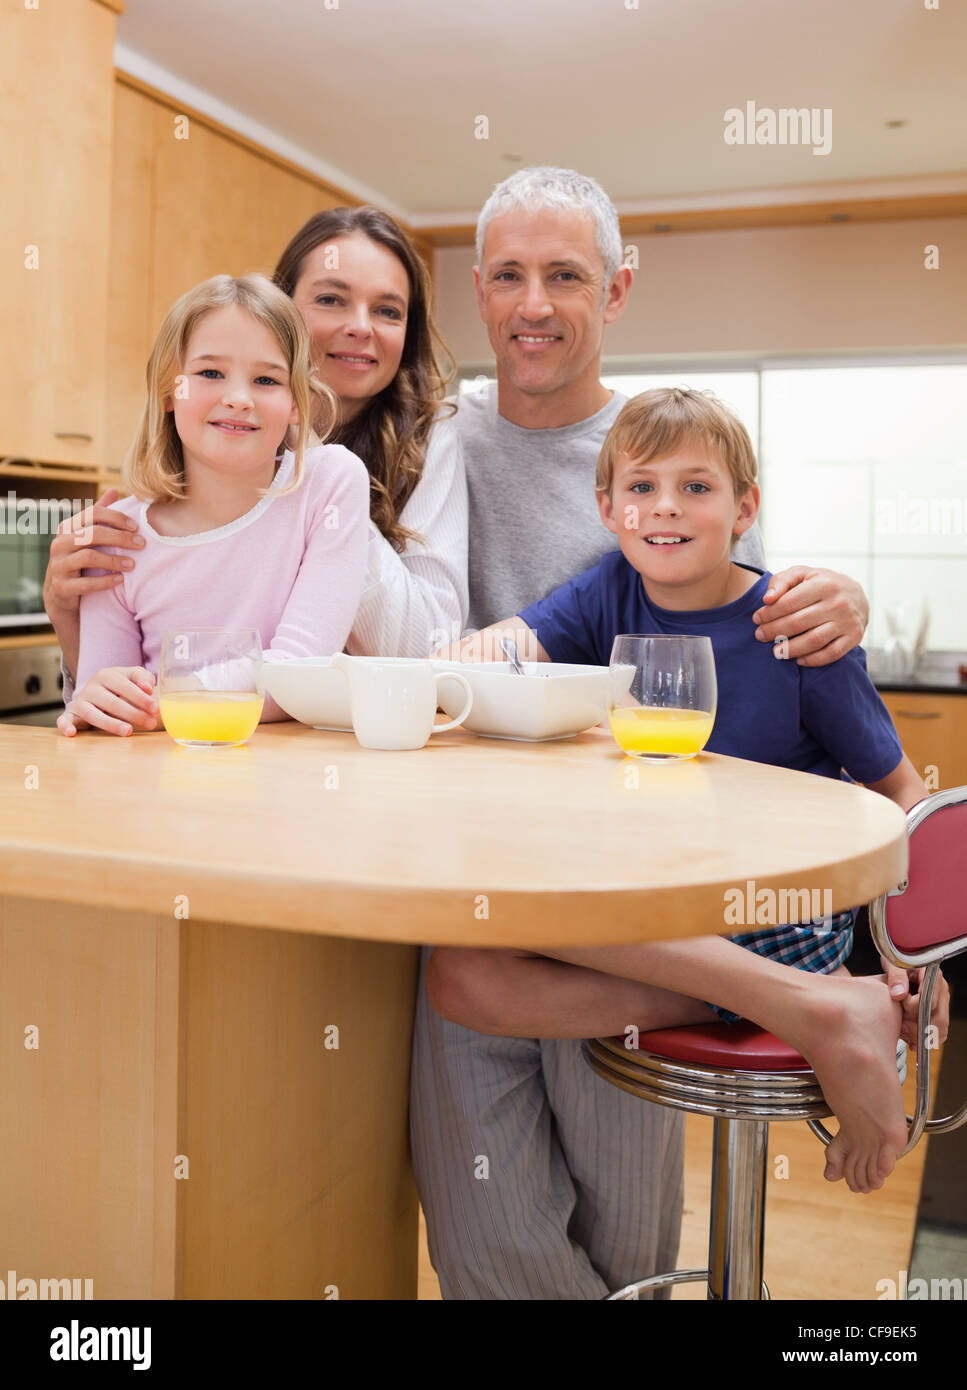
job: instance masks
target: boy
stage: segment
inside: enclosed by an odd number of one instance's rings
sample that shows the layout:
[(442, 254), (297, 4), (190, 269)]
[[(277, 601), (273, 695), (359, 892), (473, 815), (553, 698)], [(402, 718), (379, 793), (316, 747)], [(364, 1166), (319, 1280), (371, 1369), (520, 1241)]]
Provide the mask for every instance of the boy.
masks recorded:
[[(711, 636), (719, 686), (718, 714), (707, 750), (829, 776), (849, 774), (908, 810), (928, 792), (903, 752), (888, 714), (870, 681), (859, 649), (826, 668), (806, 668), (782, 661), (755, 639), (751, 616), (761, 605), (770, 576), (731, 561), (731, 545), (755, 520), (759, 503), (755, 459), (746, 430), (721, 404), (702, 392), (663, 389), (645, 392), (625, 405), (604, 442), (595, 483), (602, 521), (619, 538), (620, 550), (525, 610), (462, 644), (462, 650), (482, 651), (489, 634), (510, 632), (529, 659), (608, 665), (613, 639), (619, 633), (693, 633)], [(433, 1006), (446, 1018), (483, 1033), (576, 1038), (622, 1031), (631, 1022), (643, 1030), (746, 1016), (796, 1047), (812, 1065), (841, 1129), (827, 1151), (826, 1176), (865, 1193), (883, 1185), (907, 1139), (895, 1058), (897, 1036), (913, 1040), (915, 1009), (904, 972), (889, 969), (887, 980), (849, 977), (843, 966), (852, 945), (852, 913), (844, 913), (819, 933), (809, 924), (727, 938), (532, 953), (437, 948), (428, 964), (427, 984)], [(946, 1030), (946, 991), (934, 1012), (941, 1034)]]

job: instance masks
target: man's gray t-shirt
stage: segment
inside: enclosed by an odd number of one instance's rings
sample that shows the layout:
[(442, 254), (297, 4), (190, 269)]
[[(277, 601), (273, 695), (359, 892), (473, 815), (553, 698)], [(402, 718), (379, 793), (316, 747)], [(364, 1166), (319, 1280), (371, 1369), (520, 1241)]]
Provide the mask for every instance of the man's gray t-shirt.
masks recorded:
[[(456, 419), (463, 448), (469, 497), (469, 630), (475, 630), (516, 614), (587, 569), (618, 547), (618, 538), (602, 525), (594, 487), (597, 460), (606, 434), (628, 398), (617, 391), (599, 412), (575, 424), (553, 429), (527, 429), (511, 423), (497, 412), (497, 383), (491, 383), (461, 398)], [(738, 540), (732, 553), (736, 560), (763, 569), (766, 562), (757, 523)]]

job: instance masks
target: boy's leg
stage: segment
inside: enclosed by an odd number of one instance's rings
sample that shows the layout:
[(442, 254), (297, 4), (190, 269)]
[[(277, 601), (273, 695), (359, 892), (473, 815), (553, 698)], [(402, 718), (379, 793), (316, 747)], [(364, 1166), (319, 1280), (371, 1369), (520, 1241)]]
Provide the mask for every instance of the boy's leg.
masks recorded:
[(425, 974), (431, 1003), (443, 1017), (480, 1033), (547, 1040), (622, 1035), (630, 1024), (645, 1030), (720, 1021), (713, 1008), (697, 1000), (646, 983), (571, 964), (529, 951), (511, 949), (439, 947), (434, 950)]
[(808, 1060), (841, 1127), (826, 1151), (826, 1177), (833, 1181), (844, 1176), (851, 1190), (868, 1192), (883, 1185), (906, 1141), (905, 1115), (895, 1064), (895, 1049), (903, 1013), (880, 979), (825, 976), (783, 965), (718, 936), (684, 941), (547, 951), (552, 957), (611, 973), (652, 982), (671, 990), (689, 989), (754, 1022), (790, 1043)]
[[(601, 1299), (616, 1286), (606, 1265), (602, 1279), (572, 1228), (578, 1196), (559, 1138), (544, 1079), (540, 1044), (535, 1039), (487, 1037), (443, 1020), (430, 1005), (423, 980), (430, 947), (423, 954), (415, 1027), (411, 1089), (411, 1132), (415, 1175), (426, 1215), (430, 1252), (446, 1299)], [(612, 1190), (609, 1200), (625, 1214), (628, 1202), (653, 1201), (656, 1210), (679, 1201), (680, 1171), (668, 1177), (652, 1168), (655, 1148), (672, 1156), (681, 1117), (615, 1092), (628, 1103), (607, 1124), (628, 1138), (623, 1179), (630, 1185), (627, 1191)], [(660, 1227), (666, 1246), (657, 1256), (646, 1223), (642, 1223), (638, 1249), (621, 1257), (639, 1269), (655, 1258), (675, 1258), (667, 1213)], [(610, 1224), (631, 1226), (629, 1216), (618, 1214)], [(598, 1082), (587, 1067), (587, 1088)]]

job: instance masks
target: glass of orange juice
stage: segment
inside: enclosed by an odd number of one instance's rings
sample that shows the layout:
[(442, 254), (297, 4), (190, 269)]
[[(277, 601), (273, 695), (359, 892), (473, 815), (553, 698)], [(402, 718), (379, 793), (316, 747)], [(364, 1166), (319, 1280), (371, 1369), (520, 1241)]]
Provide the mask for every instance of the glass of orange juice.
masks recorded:
[(713, 650), (707, 636), (621, 635), (615, 638), (610, 661), (611, 683), (608, 711), (610, 725), (615, 740), (626, 754), (656, 763), (692, 758), (703, 749), (711, 733), (716, 712), (717, 688)]
[(222, 748), (243, 745), (258, 726), (264, 701), (263, 662), (260, 635), (257, 629), (171, 629), (164, 633), (158, 675), (158, 698), (161, 718), (168, 733), (181, 746), (191, 748)]

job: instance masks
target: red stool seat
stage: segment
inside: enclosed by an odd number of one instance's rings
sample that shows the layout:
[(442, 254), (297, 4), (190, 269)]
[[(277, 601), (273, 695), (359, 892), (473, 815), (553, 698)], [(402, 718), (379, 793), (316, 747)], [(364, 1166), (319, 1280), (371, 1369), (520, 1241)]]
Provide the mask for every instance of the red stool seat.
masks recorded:
[(665, 1058), (714, 1067), (725, 1067), (743, 1071), (810, 1070), (809, 1063), (788, 1044), (750, 1022), (743, 1021), (738, 1023), (718, 1023), (696, 1026), (685, 1026), (651, 1031), (639, 1034), (639, 1048)]

